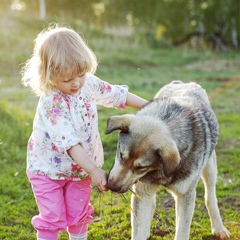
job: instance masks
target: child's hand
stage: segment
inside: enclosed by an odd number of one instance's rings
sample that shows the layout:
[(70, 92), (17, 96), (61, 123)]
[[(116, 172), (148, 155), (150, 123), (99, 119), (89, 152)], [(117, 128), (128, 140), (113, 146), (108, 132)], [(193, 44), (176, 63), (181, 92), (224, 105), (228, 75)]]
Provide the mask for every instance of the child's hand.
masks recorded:
[(71, 147), (68, 151), (68, 153), (76, 163), (78, 163), (89, 175), (91, 177), (94, 184), (99, 190), (100, 191), (108, 191), (107, 179), (107, 175), (106, 172), (99, 168), (93, 163), (80, 144), (76, 144), (75, 146)]
[(94, 184), (98, 189), (100, 192), (104, 191), (108, 191), (107, 178), (107, 173), (101, 169), (96, 167), (90, 174), (89, 172), (90, 177), (91, 177)]

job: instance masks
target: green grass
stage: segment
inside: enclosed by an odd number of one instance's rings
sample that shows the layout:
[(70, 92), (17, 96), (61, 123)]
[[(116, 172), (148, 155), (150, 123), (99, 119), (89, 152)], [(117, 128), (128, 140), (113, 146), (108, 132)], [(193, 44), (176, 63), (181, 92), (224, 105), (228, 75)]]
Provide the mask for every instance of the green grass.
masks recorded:
[[(70, 24), (78, 31), (82, 32), (99, 59), (99, 68), (96, 74), (101, 78), (115, 84), (127, 84), (131, 91), (147, 99), (151, 99), (160, 87), (174, 79), (181, 79), (186, 82), (193, 81), (200, 83), (207, 91), (219, 121), (221, 130), (217, 147), (218, 165), (218, 174), (217, 193), (220, 209), (225, 226), (229, 229), (233, 240), (240, 239), (239, 229), (240, 225), (240, 174), (239, 170), (240, 158), (240, 100), (239, 57), (238, 53), (230, 53), (223, 55), (219, 53), (195, 51), (187, 49), (151, 49), (143, 39), (136, 35), (129, 37), (118, 37), (93, 29), (86, 29), (86, 27), (71, 20)], [(31, 218), (38, 212), (30, 186), (25, 174), (26, 162), (26, 146), (31, 130), (35, 107), (38, 99), (32, 95), (30, 91), (21, 86), (19, 72), (21, 63), (30, 57), (35, 36), (48, 23), (32, 19), (12, 17), (0, 23), (3, 25), (0, 35), (0, 131), (0, 183), (0, 239), (9, 240), (16, 239), (20, 240), (35, 239), (35, 231), (31, 225)], [(130, 223), (130, 192), (122, 196), (108, 192), (100, 195), (95, 189), (92, 196), (92, 203), (95, 207), (94, 220), (89, 226), (89, 239), (102, 239), (121, 240), (130, 239), (131, 230)], [(164, 188), (159, 188), (158, 195), (157, 208), (153, 219), (150, 239), (163, 239), (168, 240), (174, 238), (175, 224), (174, 201)], [(210, 223), (204, 203), (204, 189), (201, 180), (197, 188), (197, 195), (196, 206), (191, 229), (191, 240), (207, 240), (214, 239), (211, 234)], [(110, 170), (115, 156), (117, 133), (104, 135), (107, 117), (117, 114), (130, 113), (136, 113), (135, 109), (116, 110), (99, 107), (99, 125), (105, 152), (105, 163), (103, 167), (106, 171)], [(63, 240), (67, 239), (67, 233), (61, 233), (59, 239)]]

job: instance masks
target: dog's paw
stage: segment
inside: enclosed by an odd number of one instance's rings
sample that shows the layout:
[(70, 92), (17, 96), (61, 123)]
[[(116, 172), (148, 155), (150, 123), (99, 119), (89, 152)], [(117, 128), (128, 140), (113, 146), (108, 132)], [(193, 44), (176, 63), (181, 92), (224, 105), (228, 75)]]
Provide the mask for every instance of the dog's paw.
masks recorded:
[(224, 227), (220, 229), (215, 229), (217, 228), (212, 229), (212, 233), (215, 235), (221, 240), (225, 239), (230, 238), (230, 232)]

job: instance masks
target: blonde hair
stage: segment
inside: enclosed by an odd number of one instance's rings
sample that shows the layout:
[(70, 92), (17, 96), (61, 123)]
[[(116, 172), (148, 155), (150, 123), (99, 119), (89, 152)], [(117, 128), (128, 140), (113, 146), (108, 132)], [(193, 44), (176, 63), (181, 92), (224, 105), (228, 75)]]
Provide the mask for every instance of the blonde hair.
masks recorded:
[(53, 88), (53, 80), (70, 71), (72, 76), (80, 75), (84, 73), (95, 73), (97, 66), (96, 56), (86, 44), (77, 32), (67, 27), (59, 27), (56, 25), (40, 32), (35, 40), (34, 50), (32, 57), (26, 62), (21, 71), (22, 75), (22, 82), (25, 86), (29, 86), (37, 96), (47, 92)]

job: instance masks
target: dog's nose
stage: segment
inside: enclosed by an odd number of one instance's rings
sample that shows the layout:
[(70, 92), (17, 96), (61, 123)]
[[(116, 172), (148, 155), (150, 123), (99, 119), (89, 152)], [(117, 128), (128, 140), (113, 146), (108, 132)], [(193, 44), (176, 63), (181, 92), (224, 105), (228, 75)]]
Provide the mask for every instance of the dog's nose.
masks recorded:
[(111, 191), (116, 192), (120, 192), (121, 190), (121, 186), (118, 185), (111, 181), (108, 181), (108, 187)]

